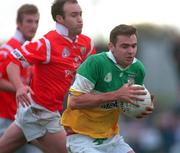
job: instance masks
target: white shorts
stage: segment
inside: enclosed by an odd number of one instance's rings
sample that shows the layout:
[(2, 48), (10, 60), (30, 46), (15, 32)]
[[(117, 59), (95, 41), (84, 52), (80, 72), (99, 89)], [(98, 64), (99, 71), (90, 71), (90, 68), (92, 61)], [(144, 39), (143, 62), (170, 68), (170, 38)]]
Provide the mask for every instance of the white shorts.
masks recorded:
[(100, 140), (96, 139), (86, 136), (78, 134), (75, 134), (67, 136), (67, 148), (69, 153), (126, 153), (133, 150), (124, 140), (122, 136), (118, 135), (114, 136), (114, 137), (103, 140)]
[(60, 123), (60, 117), (61, 117), (58, 111), (54, 112), (51, 111), (42, 106), (41, 106), (34, 102), (30, 95), (29, 97), (31, 104), (31, 105), (27, 107), (24, 107), (21, 105), (20, 104), (16, 114), (15, 124), (21, 128), (28, 142), (40, 137), (44, 136), (47, 133), (45, 132), (56, 133), (60, 131), (60, 130), (64, 130)]

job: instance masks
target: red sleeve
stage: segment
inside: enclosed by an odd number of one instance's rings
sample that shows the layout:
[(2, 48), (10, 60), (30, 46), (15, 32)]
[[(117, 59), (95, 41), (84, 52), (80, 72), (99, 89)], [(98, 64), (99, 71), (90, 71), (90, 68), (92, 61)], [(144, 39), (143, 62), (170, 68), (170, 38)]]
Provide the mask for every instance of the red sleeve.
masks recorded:
[(46, 59), (46, 53), (47, 48), (46, 45), (47, 47), (45, 40), (42, 38), (35, 42), (25, 42), (25, 43), (21, 48), (17, 49), (16, 48), (13, 52), (12, 50), (10, 57), (13, 61), (14, 62), (19, 65), (23, 65), (21, 66), (26, 67), (33, 64), (40, 62), (44, 62)]
[(6, 59), (4, 59), (4, 60), (0, 62), (0, 78), (5, 78), (3, 77), (7, 76), (7, 74), (6, 70), (7, 66), (10, 62), (11, 61), (10, 58), (6, 57)]
[(14, 63), (18, 65), (22, 68), (21, 62), (18, 60), (15, 59), (17, 58), (13, 58), (15, 57), (11, 54), (8, 55), (10, 60)]

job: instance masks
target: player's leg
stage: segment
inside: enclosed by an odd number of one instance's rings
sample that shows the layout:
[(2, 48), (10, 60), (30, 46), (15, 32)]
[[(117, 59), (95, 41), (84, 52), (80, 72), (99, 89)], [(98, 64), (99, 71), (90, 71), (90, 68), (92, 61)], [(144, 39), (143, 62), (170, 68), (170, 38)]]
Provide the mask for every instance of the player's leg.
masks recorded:
[[(24, 145), (19, 149), (14, 153), (42, 153), (42, 151), (33, 145), (29, 144), (25, 144), (27, 145)], [(4, 118), (0, 118), (0, 138), (6, 130), (11, 124), (13, 121), (13, 120), (8, 119)]]
[(19, 148), (26, 143), (26, 140), (22, 131), (21, 128), (20, 128), (13, 122), (7, 129), (4, 134), (0, 137), (0, 153), (10, 153), (14, 152)]
[(0, 116), (0, 138), (2, 136), (5, 131), (10, 125), (13, 121), (8, 119), (2, 118)]
[(44, 152), (53, 153), (67, 153), (66, 146), (66, 134), (64, 130), (62, 130), (56, 133), (51, 133), (47, 132), (43, 137), (39, 138), (38, 139), (40, 143), (46, 151)]
[(48, 153), (46, 150), (45, 146), (44, 148), (43, 145), (39, 142), (40, 141), (36, 139), (36, 140), (31, 141), (29, 144), (29, 145), (34, 146), (38, 149), (40, 150), (38, 151), (39, 150), (35, 151), (29, 151), (32, 149), (28, 149), (27, 153), (33, 153), (31, 152), (36, 153), (40, 153), (40, 152), (44, 153)]

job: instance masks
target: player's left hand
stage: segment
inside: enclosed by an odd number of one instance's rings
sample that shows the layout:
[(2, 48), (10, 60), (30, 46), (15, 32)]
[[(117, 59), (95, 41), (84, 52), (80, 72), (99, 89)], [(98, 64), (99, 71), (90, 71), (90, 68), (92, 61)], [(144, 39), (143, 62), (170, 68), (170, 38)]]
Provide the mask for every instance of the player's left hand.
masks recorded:
[(141, 114), (136, 117), (136, 118), (141, 119), (139, 118), (144, 118), (151, 114), (152, 114), (152, 113), (154, 109), (155, 97), (156, 96), (152, 95), (151, 96), (152, 105), (147, 107), (146, 106), (146, 111), (142, 112)]

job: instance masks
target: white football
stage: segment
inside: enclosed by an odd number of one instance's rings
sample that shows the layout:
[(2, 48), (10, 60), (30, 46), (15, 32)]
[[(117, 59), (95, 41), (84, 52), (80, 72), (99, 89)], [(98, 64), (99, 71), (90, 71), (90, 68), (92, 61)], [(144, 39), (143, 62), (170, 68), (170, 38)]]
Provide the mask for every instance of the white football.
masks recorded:
[[(151, 96), (149, 91), (145, 88), (145, 91), (148, 93), (145, 95), (139, 95), (139, 97), (141, 97), (145, 100), (143, 101), (135, 101), (135, 103), (139, 105), (139, 107), (131, 104), (130, 103), (122, 102), (119, 103), (119, 106), (123, 113), (127, 116), (134, 118), (138, 116), (143, 112), (145, 111), (147, 106), (152, 106)], [(135, 84), (132, 86), (141, 86), (136, 84)]]

